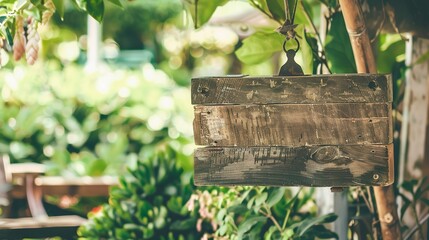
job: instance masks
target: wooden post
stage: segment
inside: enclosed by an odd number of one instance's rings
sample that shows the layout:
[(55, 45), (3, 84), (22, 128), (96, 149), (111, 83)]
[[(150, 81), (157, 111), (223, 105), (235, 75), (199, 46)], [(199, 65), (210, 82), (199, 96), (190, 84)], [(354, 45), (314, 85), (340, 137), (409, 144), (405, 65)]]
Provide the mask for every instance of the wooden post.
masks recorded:
[[(400, 167), (398, 183), (412, 179), (420, 179), (424, 176), (428, 176), (428, 138), (428, 123), (429, 103), (428, 99), (429, 93), (429, 84), (428, 80), (429, 68), (429, 62), (427, 61), (419, 64), (415, 64), (418, 59), (424, 54), (429, 51), (429, 40), (410, 36), (406, 50), (406, 62), (407, 66), (412, 66), (406, 73), (406, 99), (404, 96), (402, 129), (407, 129), (410, 131), (405, 131), (401, 137), (401, 148)], [(406, 211), (402, 219), (404, 224), (410, 226), (416, 225), (415, 218), (411, 211)], [(422, 213), (422, 207), (419, 203), (417, 206), (418, 214)], [(402, 191), (404, 195), (411, 197), (408, 192)], [(420, 238), (419, 234), (414, 234), (415, 239)], [(403, 202), (399, 202), (400, 208)]]
[[(407, 172), (404, 177), (409, 177), (418, 179), (423, 177), (422, 168), (426, 148), (425, 144), (426, 140), (426, 134), (425, 136), (427, 121), (429, 103), (428, 94), (429, 83), (428, 82), (429, 66), (428, 61), (424, 63), (415, 65), (405, 74), (411, 91), (409, 106), (403, 106), (409, 108), (410, 120), (409, 124), (408, 147), (406, 169), (401, 169), (401, 171)], [(411, 63), (415, 62), (421, 55), (429, 51), (429, 40), (412, 37), (408, 44), (412, 46), (408, 48), (412, 51), (409, 57), (411, 57)]]
[[(346, 25), (351, 41), (357, 69), (359, 73), (377, 73), (374, 55), (373, 55), (362, 11), (358, 0), (340, 0), (340, 2)], [(374, 192), (376, 200), (379, 219), (380, 222), (383, 240), (394, 240), (401, 239), (400, 227), (394, 193), (392, 185), (385, 187), (374, 187)]]
[(102, 28), (100, 23), (96, 20), (90, 16), (88, 16), (87, 25), (88, 23), (88, 29), (87, 33), (88, 37), (87, 44), (87, 60), (85, 68), (89, 71), (91, 72), (95, 70), (99, 67), (101, 60), (101, 50), (102, 32)]

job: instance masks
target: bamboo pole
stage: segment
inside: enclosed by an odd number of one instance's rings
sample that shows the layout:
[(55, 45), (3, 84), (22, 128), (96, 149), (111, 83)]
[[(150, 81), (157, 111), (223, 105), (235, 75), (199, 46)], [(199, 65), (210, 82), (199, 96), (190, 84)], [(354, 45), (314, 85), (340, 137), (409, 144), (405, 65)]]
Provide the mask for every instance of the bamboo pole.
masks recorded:
[[(351, 42), (358, 73), (375, 73), (377, 72), (375, 60), (371, 47), (361, 7), (360, 6), (358, 0), (339, 0), (346, 26)], [(395, 240), (402, 239), (400, 231), (400, 227), (394, 193), (392, 185), (385, 187), (374, 187), (374, 191), (379, 219), (381, 227), (382, 236), (384, 240)]]

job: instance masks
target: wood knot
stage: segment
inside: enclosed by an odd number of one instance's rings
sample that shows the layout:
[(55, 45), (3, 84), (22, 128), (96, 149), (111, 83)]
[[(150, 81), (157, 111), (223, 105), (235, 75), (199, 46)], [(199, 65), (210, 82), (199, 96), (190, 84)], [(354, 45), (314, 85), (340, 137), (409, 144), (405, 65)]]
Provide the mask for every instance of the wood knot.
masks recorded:
[(374, 91), (377, 90), (378, 86), (377, 82), (373, 81), (371, 81), (368, 83), (368, 87)]
[(348, 157), (342, 155), (339, 149), (339, 147), (335, 146), (324, 146), (318, 148), (311, 152), (310, 156), (310, 160), (311, 159), (318, 163), (322, 164), (333, 163), (337, 165), (349, 164), (349, 163), (353, 161)]
[(198, 86), (197, 91), (197, 92), (202, 94), (206, 96), (207, 96), (209, 92), (209, 88), (208, 87), (204, 87)]

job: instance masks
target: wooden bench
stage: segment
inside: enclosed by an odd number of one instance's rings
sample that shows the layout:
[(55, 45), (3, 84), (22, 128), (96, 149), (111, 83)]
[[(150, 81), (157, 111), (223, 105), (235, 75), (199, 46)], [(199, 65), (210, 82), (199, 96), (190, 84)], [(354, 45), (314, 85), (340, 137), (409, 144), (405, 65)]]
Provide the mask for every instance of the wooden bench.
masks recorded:
[(13, 199), (26, 198), (31, 217), (17, 218), (4, 218), (0, 219), (0, 239), (20, 239), (28, 237), (37, 238), (44, 238), (58, 236), (65, 238), (71, 238), (76, 236), (76, 231), (79, 226), (87, 220), (76, 215), (60, 216), (48, 216), (43, 206), (42, 199), (44, 195), (54, 195), (61, 196), (65, 195), (83, 197), (108, 196), (110, 186), (116, 185), (118, 181), (116, 177), (91, 177), (69, 178), (46, 176), (41, 176), (45, 171), (44, 165), (35, 163), (30, 163), (10, 164), (7, 156), (0, 156), (0, 195), (1, 203), (8, 203)]

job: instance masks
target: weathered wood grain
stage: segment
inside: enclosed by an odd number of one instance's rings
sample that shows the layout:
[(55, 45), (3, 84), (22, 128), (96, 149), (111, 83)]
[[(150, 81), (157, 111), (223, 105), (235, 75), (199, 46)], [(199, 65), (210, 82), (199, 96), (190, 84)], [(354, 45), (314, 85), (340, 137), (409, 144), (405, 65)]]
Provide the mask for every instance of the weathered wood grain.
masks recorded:
[(253, 105), (195, 106), (194, 133), (196, 145), (225, 146), (293, 146), (316, 145), (369, 144), (387, 144), (392, 143), (392, 130), (391, 103), (350, 103), (346, 104), (287, 104)]
[(194, 166), (195, 170), (194, 179), (196, 185), (253, 185), (276, 186), (335, 186), (340, 187), (366, 185), (385, 186), (393, 183), (393, 144), (388, 145), (357, 145), (335, 146), (269, 147), (249, 147), (245, 148), (235, 147), (209, 147), (197, 149), (194, 156)]
[(233, 104), (259, 104), (282, 103), (290, 104), (301, 103), (344, 103), (363, 102), (367, 103), (382, 102), (392, 102), (392, 93), (391, 76), (386, 74), (347, 74), (345, 75), (324, 75), (310, 76), (288, 77), (273, 76), (255, 77), (209, 77), (192, 79), (192, 104), (200, 105)]

